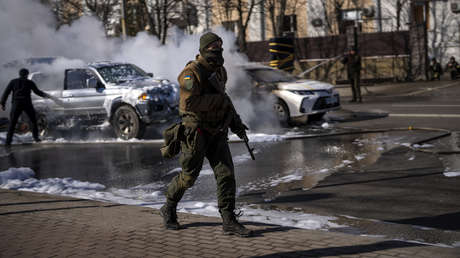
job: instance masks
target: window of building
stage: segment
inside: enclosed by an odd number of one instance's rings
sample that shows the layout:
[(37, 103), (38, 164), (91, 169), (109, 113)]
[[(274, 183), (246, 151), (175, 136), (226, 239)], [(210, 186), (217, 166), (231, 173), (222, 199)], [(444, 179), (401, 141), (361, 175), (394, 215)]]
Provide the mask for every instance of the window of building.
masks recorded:
[(282, 33), (292, 33), (297, 31), (297, 19), (296, 15), (285, 15), (283, 18), (283, 28)]

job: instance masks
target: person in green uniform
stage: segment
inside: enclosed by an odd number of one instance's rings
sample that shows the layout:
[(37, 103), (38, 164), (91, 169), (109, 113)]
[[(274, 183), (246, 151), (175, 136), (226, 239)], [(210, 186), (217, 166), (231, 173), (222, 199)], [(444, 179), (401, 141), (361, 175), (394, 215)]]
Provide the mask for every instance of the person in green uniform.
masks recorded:
[(362, 102), (362, 98), (360, 84), (361, 61), (361, 57), (358, 55), (354, 49), (351, 49), (347, 55), (343, 58), (342, 63), (346, 65), (347, 67), (347, 71), (348, 79), (351, 85), (352, 93), (352, 100), (349, 102)]
[(242, 122), (234, 107), (230, 98), (225, 92), (225, 85), (227, 78), (223, 55), (222, 40), (219, 36), (211, 32), (201, 35), (199, 53), (195, 60), (188, 63), (178, 77), (178, 81), (180, 85), (180, 96), (179, 113), (182, 119), (183, 137), (180, 147), (181, 151), (179, 159), (182, 170), (169, 184), (166, 193), (166, 202), (159, 211), (163, 218), (165, 228), (175, 230), (180, 229), (181, 225), (177, 221), (176, 207), (188, 188), (192, 187), (198, 177), (203, 165), (204, 158), (207, 158), (214, 172), (217, 185), (217, 197), (219, 211), (223, 220), (223, 234), (233, 234), (244, 237), (251, 235), (252, 231), (246, 228), (238, 222), (235, 212), (235, 197), (236, 185), (234, 171), (234, 166), (228, 143), (228, 129), (243, 139), (246, 135), (247, 128)]

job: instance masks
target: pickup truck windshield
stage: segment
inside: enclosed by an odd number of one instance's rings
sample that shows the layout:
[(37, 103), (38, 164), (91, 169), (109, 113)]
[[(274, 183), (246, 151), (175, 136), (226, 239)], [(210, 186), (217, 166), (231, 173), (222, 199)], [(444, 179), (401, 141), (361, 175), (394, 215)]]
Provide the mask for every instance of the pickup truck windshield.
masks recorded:
[(286, 82), (295, 81), (296, 79), (295, 77), (289, 74), (282, 71), (271, 69), (248, 69), (247, 71), (254, 79), (255, 80), (259, 82), (270, 82), (274, 83), (279, 82)]
[(148, 77), (148, 74), (140, 68), (134, 65), (130, 64), (115, 64), (117, 65), (106, 66), (97, 68), (97, 70), (106, 82), (111, 83), (122, 83), (128, 81), (139, 79), (144, 79), (142, 78)]

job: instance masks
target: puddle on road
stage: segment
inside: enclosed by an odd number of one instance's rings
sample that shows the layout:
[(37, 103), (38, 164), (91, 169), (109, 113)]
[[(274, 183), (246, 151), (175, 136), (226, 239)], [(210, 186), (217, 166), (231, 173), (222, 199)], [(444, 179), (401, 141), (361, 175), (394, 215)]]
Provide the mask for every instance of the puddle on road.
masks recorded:
[(452, 132), (452, 135), (449, 137), (445, 137), (437, 140), (433, 142), (433, 145), (437, 147), (432, 150), (437, 151), (442, 151), (446, 153), (442, 155), (441, 154), (439, 159), (442, 161), (445, 168), (445, 172), (460, 172), (460, 154), (449, 154), (450, 151), (456, 152), (460, 151), (460, 132)]
[[(268, 201), (293, 189), (301, 189), (308, 190), (315, 186), (326, 177), (338, 171), (345, 173), (358, 173), (366, 171), (366, 167), (376, 163), (383, 153), (397, 147), (408, 147), (412, 143), (431, 137), (435, 133), (415, 131), (401, 131), (399, 132), (375, 133), (370, 134), (335, 136), (301, 140), (287, 141), (268, 144), (261, 146), (263, 155), (255, 162), (247, 162), (237, 167), (237, 171), (242, 170), (239, 174), (239, 195), (247, 195), (253, 193), (262, 193), (264, 199)], [(415, 158), (412, 152), (408, 157), (408, 163)]]
[[(309, 189), (329, 175), (338, 171), (350, 173), (358, 173), (377, 161), (382, 153), (399, 146), (430, 137), (428, 132), (406, 131), (402, 132), (374, 133), (370, 134), (333, 136), (272, 142), (251, 143), (256, 149), (256, 161), (251, 161), (243, 143), (234, 143), (230, 145), (234, 161), (239, 195), (260, 191), (266, 192), (264, 198), (270, 199), (293, 188)], [(160, 155), (158, 143), (145, 143), (127, 142), (125, 143), (52, 144), (26, 146), (7, 157), (1, 158), (0, 170), (5, 170), (11, 167), (30, 167), (36, 172), (38, 179), (58, 177), (63, 178), (69, 177), (78, 180), (99, 183), (109, 188), (126, 189), (147, 192), (162, 191), (176, 173), (180, 171), (177, 159), (163, 160)], [(205, 165), (201, 175), (194, 186), (186, 194), (185, 199), (215, 200), (216, 183), (209, 166)]]

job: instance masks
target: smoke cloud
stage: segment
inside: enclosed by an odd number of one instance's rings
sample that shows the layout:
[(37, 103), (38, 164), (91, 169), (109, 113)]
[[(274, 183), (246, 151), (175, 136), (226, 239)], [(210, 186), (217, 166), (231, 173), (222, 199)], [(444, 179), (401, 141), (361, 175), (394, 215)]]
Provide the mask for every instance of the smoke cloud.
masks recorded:
[[(130, 62), (157, 76), (177, 82), (177, 76), (189, 60), (195, 59), (199, 46), (199, 35), (185, 35), (180, 30), (172, 28), (167, 45), (162, 45), (157, 38), (145, 33), (140, 33), (135, 37), (122, 41), (117, 38), (106, 38), (102, 23), (93, 17), (85, 16), (74, 22), (69, 26), (62, 26), (57, 31), (54, 17), (49, 7), (44, 6), (35, 0), (15, 0), (13, 1), (0, 1), (0, 34), (3, 38), (0, 42), (0, 65), (2, 65), (0, 75), (0, 92), (2, 93), (8, 81), (17, 77), (17, 68), (11, 69), (3, 65), (16, 60), (21, 60), (33, 57), (59, 57), (58, 61), (51, 64), (27, 67), (31, 72), (40, 71), (55, 75), (51, 78), (57, 78), (57, 82), (38, 86), (42, 89), (60, 88), (63, 81), (64, 69), (79, 67), (89, 62), (107, 60)], [(234, 34), (219, 28), (213, 30), (223, 38), (225, 65), (228, 71), (229, 77), (227, 88), (242, 119), (252, 127), (272, 125), (277, 124), (272, 108), (273, 99), (269, 96), (258, 104), (249, 99), (251, 88), (248, 77), (238, 65), (247, 63), (247, 58), (236, 51)], [(236, 97), (232, 96), (232, 92), (244, 92)], [(8, 117), (7, 113), (0, 111), (0, 117)], [(266, 118), (264, 122), (261, 117)]]

